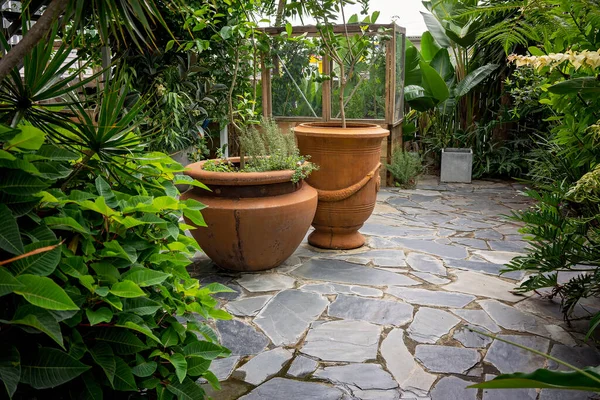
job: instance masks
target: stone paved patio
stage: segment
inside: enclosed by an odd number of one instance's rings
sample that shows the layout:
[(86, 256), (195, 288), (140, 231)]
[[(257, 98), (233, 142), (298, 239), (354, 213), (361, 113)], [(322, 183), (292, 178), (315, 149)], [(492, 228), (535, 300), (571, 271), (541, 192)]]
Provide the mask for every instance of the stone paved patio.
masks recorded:
[(271, 271), (258, 274), (237, 274), (216, 269), (209, 261), (200, 259), (191, 269), (206, 282), (219, 281), (236, 291), (220, 295), (224, 307), (236, 317), (230, 321), (218, 321), (214, 326), (224, 345), (232, 350), (232, 357), (214, 361), (211, 369), (221, 381), (222, 391), (216, 392), (203, 385), (214, 399), (350, 399), (515, 400), (592, 399), (587, 393), (526, 390), (477, 391), (465, 387), (503, 372), (532, 371), (541, 367), (559, 368), (541, 357), (467, 330), (473, 327), (563, 358), (578, 366), (600, 364), (600, 353), (583, 343), (587, 322), (582, 321), (570, 327), (563, 321), (557, 305), (534, 294), (518, 295), (511, 292), (524, 275), (516, 272), (498, 277), (503, 265), (527, 246), (517, 231), (518, 226), (503, 218), (513, 210), (529, 206), (526, 199), (518, 194), (519, 185), (497, 182), (477, 181), (470, 185), (438, 185), (435, 180), (426, 179), (414, 190), (383, 189), (379, 194), (376, 210), (361, 231), (368, 239), (366, 247), (351, 251), (322, 251), (304, 243), (285, 264)]

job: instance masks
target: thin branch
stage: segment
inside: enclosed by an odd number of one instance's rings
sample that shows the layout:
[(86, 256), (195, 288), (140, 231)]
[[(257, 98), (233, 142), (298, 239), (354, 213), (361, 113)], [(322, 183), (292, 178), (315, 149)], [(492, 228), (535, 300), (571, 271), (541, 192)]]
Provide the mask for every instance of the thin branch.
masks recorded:
[(59, 243), (55, 245), (48, 246), (36, 249), (26, 253), (17, 256), (6, 260), (0, 261), (0, 266), (6, 265), (19, 260), (25, 258), (38, 254), (54, 250), (56, 248), (62, 245), (65, 241), (64, 240)]

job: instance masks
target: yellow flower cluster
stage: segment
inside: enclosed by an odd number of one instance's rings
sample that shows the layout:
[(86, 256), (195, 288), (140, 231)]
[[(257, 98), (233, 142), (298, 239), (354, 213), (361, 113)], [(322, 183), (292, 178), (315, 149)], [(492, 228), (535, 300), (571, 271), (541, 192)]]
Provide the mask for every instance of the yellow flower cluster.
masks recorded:
[(583, 67), (587, 67), (596, 68), (600, 67), (600, 51), (591, 51), (585, 50), (581, 52), (576, 52), (570, 50), (564, 53), (552, 53), (548, 55), (538, 56), (522, 56), (513, 54), (508, 57), (509, 62), (514, 62), (517, 67), (526, 66), (530, 66), (537, 70), (542, 68), (548, 66), (552, 69), (564, 62), (568, 62), (577, 70)]

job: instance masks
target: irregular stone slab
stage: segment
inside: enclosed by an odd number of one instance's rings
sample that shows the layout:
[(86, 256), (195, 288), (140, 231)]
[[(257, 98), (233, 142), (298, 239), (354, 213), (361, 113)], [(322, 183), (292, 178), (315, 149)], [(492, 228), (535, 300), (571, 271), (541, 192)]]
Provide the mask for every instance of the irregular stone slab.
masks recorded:
[(395, 242), (391, 241), (391, 240), (376, 236), (367, 236), (367, 243), (370, 248), (377, 249), (392, 249), (397, 248), (400, 246)]
[(494, 277), (469, 271), (455, 271), (456, 278), (458, 279), (444, 287), (445, 290), (471, 294), (479, 296), (502, 300), (510, 302), (516, 302), (524, 298), (513, 294), (509, 292), (515, 289), (515, 285)]
[(495, 323), (485, 311), (481, 310), (472, 310), (456, 309), (452, 309), (451, 312), (470, 323), (474, 325), (482, 327), (493, 333), (497, 333), (501, 330), (499, 326)]
[(420, 283), (406, 276), (382, 270), (351, 263), (339, 260), (312, 259), (291, 273), (295, 275), (307, 279), (311, 279), (332, 282), (373, 286), (382, 286), (393, 285), (404, 286), (419, 285)]
[(381, 347), (381, 354), (386, 363), (387, 368), (392, 374), (402, 390), (412, 392), (419, 396), (427, 394), (437, 376), (425, 372), (421, 366), (415, 362), (413, 356), (407, 348), (404, 342), (404, 331), (396, 328), (391, 331), (383, 341)]
[(212, 371), (219, 381), (223, 381), (227, 380), (230, 376), (233, 370), (237, 365), (241, 357), (239, 356), (231, 356), (226, 358), (218, 359), (213, 360), (210, 365), (210, 371)]
[(431, 236), (435, 235), (435, 230), (426, 228), (420, 228), (393, 226), (380, 224), (376, 224), (367, 222), (360, 230), (360, 233), (367, 235), (385, 237), (403, 237), (426, 236)]
[(448, 376), (441, 379), (431, 391), (431, 400), (448, 400), (452, 399), (469, 400), (476, 400), (477, 396), (477, 389), (467, 389), (468, 386), (474, 384), (474, 382), (468, 381), (452, 376)]
[(483, 250), (488, 250), (489, 248), (487, 244), (484, 240), (472, 238), (458, 238), (454, 239), (453, 237), (452, 241), (459, 244), (466, 246), (470, 248), (478, 249)]
[(316, 361), (302, 355), (299, 355), (293, 360), (291, 365), (286, 374), (288, 376), (299, 378), (303, 378), (314, 372), (318, 368), (318, 364)]
[(460, 320), (446, 311), (424, 307), (421, 307), (416, 313), (413, 321), (407, 331), (408, 335), (417, 342), (422, 343), (429, 343), (434, 344), (444, 335), (448, 333)]
[(348, 261), (367, 265), (370, 261), (373, 265), (381, 267), (398, 268), (406, 266), (405, 253), (401, 250), (371, 250), (367, 252), (352, 254), (346, 254), (341, 256)]
[(475, 231), (474, 237), (478, 239), (491, 240), (501, 240), (503, 239), (503, 235), (495, 230), (493, 229), (485, 229), (483, 230), (479, 230)]
[(473, 253), (480, 256), (486, 260), (492, 263), (501, 264), (507, 264), (515, 257), (520, 256), (523, 254), (513, 252), (497, 251), (492, 251), (478, 250)]
[[(578, 368), (582, 368), (590, 366), (596, 366), (600, 365), (600, 353), (595, 349), (587, 345), (580, 347), (574, 347), (558, 344), (552, 347), (550, 354), (554, 357), (566, 362)], [(570, 369), (549, 359), (548, 364), (548, 369), (553, 370), (566, 371)]]
[(467, 294), (446, 292), (442, 291), (435, 291), (423, 289), (411, 288), (406, 288), (391, 286), (385, 291), (388, 293), (409, 303), (414, 304), (433, 306), (450, 307), (461, 308), (465, 306), (475, 299), (475, 296)]
[(504, 241), (490, 241), (489, 244), (491, 249), (497, 251), (501, 251), (521, 253), (526, 253), (530, 243), (523, 241), (518, 241), (506, 240)]
[(239, 379), (256, 386), (259, 385), (266, 380), (277, 374), (283, 367), (293, 356), (292, 352), (283, 348), (277, 348), (257, 355), (241, 367), (233, 372), (233, 377)]
[(389, 325), (400, 326), (406, 324), (412, 320), (413, 307), (409, 304), (382, 300), (368, 299), (340, 294), (333, 303), (329, 306), (328, 315), (344, 319), (361, 320), (381, 325)]
[(577, 343), (569, 333), (559, 326), (555, 325), (546, 325), (545, 328), (550, 334), (550, 338), (555, 341), (564, 345), (571, 347), (577, 346)]
[(258, 331), (253, 327), (239, 320), (231, 319), (233, 320), (219, 320), (215, 323), (221, 339), (221, 344), (230, 350), (232, 355), (238, 355), (242, 356), (258, 354), (266, 348), (269, 342), (268, 338), (262, 333)]
[(486, 329), (476, 326), (467, 326), (455, 331), (453, 338), (458, 341), (466, 347), (471, 348), (484, 348), (488, 346), (493, 340), (489, 337), (473, 331), (468, 328), (470, 328), (480, 332), (489, 333)]
[(553, 299), (543, 298), (537, 295), (534, 295), (516, 304), (515, 308), (527, 313), (531, 313), (544, 318), (550, 318), (556, 320), (556, 322), (562, 322), (564, 317), (560, 307), (560, 299)]
[(317, 319), (325, 309), (329, 301), (316, 293), (302, 291), (293, 289), (289, 289), (278, 293), (254, 319), (254, 323), (261, 328), (276, 346), (287, 345), (295, 345), (308, 328), (311, 322)]
[[(534, 389), (483, 389), (483, 400), (508, 400), (506, 399), (515, 400), (536, 400), (537, 396), (537, 391)], [(494, 378), (494, 375), (487, 374), (485, 378), (486, 382)]]
[(447, 271), (443, 264), (440, 260), (429, 255), (422, 254), (416, 253), (410, 253), (407, 258), (407, 261), (410, 267), (414, 270), (422, 272), (430, 273), (443, 276), (447, 276)]
[(351, 391), (354, 398), (362, 400), (399, 400), (401, 395), (400, 391), (396, 389), (379, 390), (375, 389), (369, 390), (364, 390), (357, 388), (359, 387), (348, 385)]
[(596, 393), (571, 390), (544, 389), (543, 389), (542, 389), (540, 393), (539, 400), (598, 400), (598, 394)]
[(301, 350), (302, 353), (327, 361), (354, 362), (362, 362), (376, 358), (381, 328), (375, 325), (362, 321), (332, 321), (323, 323), (311, 329), (306, 337), (304, 345)]
[(227, 303), (225, 307), (227, 311), (234, 315), (241, 316), (255, 316), (273, 296), (269, 295), (265, 295), (263, 296), (258, 296), (235, 301)]
[[(495, 339), (487, 352), (484, 361), (493, 365), (502, 373), (506, 373), (523, 372), (528, 373), (544, 366), (545, 362), (545, 358), (510, 344), (496, 340)], [(549, 340), (535, 336), (513, 335), (499, 335), (497, 337), (526, 346), (545, 353), (548, 351), (549, 344)]]
[(392, 197), (394, 198), (389, 198), (386, 200), (390, 205), (404, 207), (413, 207), (422, 208), (422, 206), (416, 202), (402, 197)]
[(263, 400), (286, 399), (298, 399), (331, 400), (341, 400), (344, 394), (339, 389), (317, 383), (297, 381), (283, 378), (273, 378), (250, 392), (249, 394), (239, 398), (239, 400)]
[(451, 282), (451, 280), (446, 278), (442, 278), (438, 276), (423, 272), (412, 272), (412, 275), (424, 280), (429, 283), (431, 283), (435, 285), (444, 285)]
[(447, 259), (446, 263), (449, 268), (454, 268), (473, 271), (506, 278), (518, 280), (522, 279), (525, 273), (524, 271), (512, 271), (501, 274), (501, 270), (506, 269), (505, 265), (492, 263), (484, 261), (466, 260), (461, 260)]
[(333, 383), (340, 383), (346, 385), (353, 385), (363, 390), (376, 389), (390, 389), (397, 388), (398, 384), (388, 372), (384, 371), (380, 365), (376, 364), (351, 364), (343, 366), (338, 366), (326, 367), (318, 371), (313, 375), (317, 378), (327, 380)]
[(480, 361), (480, 356), (477, 350), (446, 346), (430, 345), (416, 345), (415, 358), (423, 364), (428, 371), (440, 373), (453, 373), (464, 374), (476, 364)]
[(292, 288), (295, 282), (293, 278), (283, 275), (271, 273), (265, 274), (244, 274), (237, 282), (248, 291), (253, 292), (277, 291)]
[(375, 288), (366, 287), (346, 285), (342, 284), (330, 283), (324, 283), (322, 284), (309, 284), (305, 285), (300, 288), (301, 290), (312, 291), (321, 294), (325, 295), (346, 294), (352, 294), (367, 297), (382, 297), (384, 293), (380, 290)]
[(550, 337), (551, 335), (545, 327), (548, 324), (540, 318), (523, 312), (495, 300), (482, 300), (478, 302), (482, 307), (498, 325), (508, 330), (537, 334), (543, 336)]
[(402, 247), (409, 249), (439, 256), (445, 258), (456, 258), (463, 259), (467, 257), (468, 255), (466, 248), (462, 246), (440, 244), (427, 240), (396, 238), (392, 240), (397, 243)]

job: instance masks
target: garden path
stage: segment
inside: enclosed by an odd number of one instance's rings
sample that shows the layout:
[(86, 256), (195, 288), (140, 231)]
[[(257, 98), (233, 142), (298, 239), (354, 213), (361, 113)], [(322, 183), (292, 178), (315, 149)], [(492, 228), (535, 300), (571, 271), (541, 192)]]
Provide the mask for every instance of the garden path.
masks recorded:
[(588, 400), (586, 393), (531, 389), (486, 391), (465, 388), (471, 383), (486, 380), (499, 373), (531, 372), (540, 367), (558, 368), (542, 357), (470, 331), (466, 327), (495, 334), (558, 357), (579, 366), (600, 364), (600, 354), (582, 342), (588, 321), (577, 321), (570, 328), (563, 320), (557, 304), (531, 293), (517, 295), (512, 291), (525, 274), (516, 272), (498, 276), (504, 263), (524, 251), (527, 244), (518, 233), (519, 226), (503, 217), (513, 210), (528, 206), (528, 199), (518, 194), (519, 185), (504, 182), (476, 181), (471, 184), (443, 185), (432, 179), (423, 179), (416, 190), (381, 189), (374, 214), (360, 231), (367, 237), (367, 246), (353, 251), (322, 251), (304, 243), (284, 265), (261, 274), (238, 274), (216, 269), (208, 260), (200, 258), (189, 270), (204, 282), (221, 282), (236, 291), (219, 295), (224, 307), (235, 316), (233, 320), (216, 322), (215, 327), (223, 344), (233, 352), (231, 357), (214, 361), (211, 369), (221, 381), (222, 391), (214, 392), (207, 383), (202, 385), (214, 399), (348, 399), (517, 400)]

